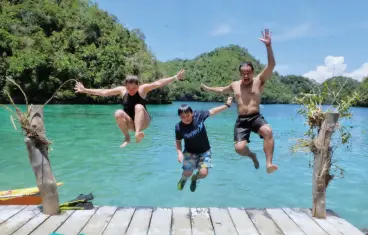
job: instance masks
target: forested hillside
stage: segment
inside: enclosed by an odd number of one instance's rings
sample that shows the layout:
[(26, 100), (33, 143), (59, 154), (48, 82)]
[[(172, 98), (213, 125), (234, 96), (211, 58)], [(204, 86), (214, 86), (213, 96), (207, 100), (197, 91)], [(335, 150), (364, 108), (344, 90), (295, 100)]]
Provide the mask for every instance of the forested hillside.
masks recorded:
[[(186, 69), (185, 80), (176, 82), (163, 89), (156, 90), (149, 95), (148, 99), (150, 103), (169, 103), (174, 100), (207, 101), (223, 101), (224, 97), (215, 93), (201, 91), (200, 86), (201, 82), (211, 86), (223, 86), (239, 78), (238, 67), (240, 62), (249, 61), (253, 62), (257, 74), (264, 66), (245, 49), (235, 45), (228, 45), (200, 55), (190, 60), (177, 59), (166, 62), (157, 61), (144, 41), (144, 33), (137, 29), (133, 30), (128, 30), (113, 16), (102, 10), (87, 0), (72, 0), (68, 1), (52, 0), (15, 0), (11, 1), (2, 1), (0, 11), (0, 91), (8, 91), (17, 103), (23, 103), (24, 99), (18, 88), (5, 80), (6, 76), (15, 80), (25, 91), (31, 103), (44, 103), (57, 89), (64, 82), (69, 79), (78, 79), (88, 88), (109, 88), (121, 84), (127, 74), (134, 74), (139, 76), (142, 82), (149, 82), (167, 76), (172, 76), (182, 68)], [(326, 84), (319, 84), (304, 77), (295, 75), (281, 76), (276, 71), (272, 78), (267, 84), (262, 100), (263, 104), (286, 103), (292, 103), (295, 96), (300, 93), (315, 91)], [(61, 89), (51, 103), (115, 103), (120, 101), (115, 97), (105, 98), (80, 94), (76, 95), (73, 90), (74, 82), (70, 82)], [(347, 96), (356, 90), (368, 93), (368, 77), (361, 83), (349, 78), (339, 96)], [(345, 83), (347, 78), (337, 77), (329, 79), (324, 82), (331, 88), (335, 87), (340, 83)], [(2, 93), (0, 97), (0, 102), (9, 103), (8, 98)], [(359, 103), (360, 106), (368, 106), (368, 99)]]

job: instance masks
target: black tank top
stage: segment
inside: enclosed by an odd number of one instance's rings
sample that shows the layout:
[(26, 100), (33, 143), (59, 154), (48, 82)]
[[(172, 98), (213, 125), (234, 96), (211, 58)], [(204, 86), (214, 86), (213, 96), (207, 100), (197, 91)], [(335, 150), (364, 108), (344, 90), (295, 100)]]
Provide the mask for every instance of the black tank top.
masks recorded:
[(123, 110), (134, 120), (135, 112), (135, 105), (137, 104), (142, 104), (147, 111), (145, 99), (142, 98), (139, 94), (139, 92), (132, 96), (127, 92), (126, 92), (122, 99)]

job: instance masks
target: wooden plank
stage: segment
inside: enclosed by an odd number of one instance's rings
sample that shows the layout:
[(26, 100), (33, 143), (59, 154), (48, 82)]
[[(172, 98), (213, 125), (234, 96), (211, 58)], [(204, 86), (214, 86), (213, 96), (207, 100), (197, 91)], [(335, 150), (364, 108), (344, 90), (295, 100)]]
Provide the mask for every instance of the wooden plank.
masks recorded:
[(150, 208), (136, 208), (136, 209), (131, 222), (126, 233), (126, 235), (146, 235), (148, 230), (152, 214), (152, 209)]
[(77, 235), (87, 223), (90, 219), (95, 213), (97, 211), (98, 207), (93, 208), (95, 209), (89, 210), (77, 210), (59, 227), (56, 231), (56, 233), (63, 234), (73, 235)]
[(93, 235), (96, 234), (102, 234), (117, 209), (117, 207), (109, 206), (101, 206), (103, 207), (99, 207), (95, 213), (80, 233), (83, 234)]
[(223, 235), (230, 234), (237, 234), (237, 232), (229, 213), (227, 209), (221, 208), (212, 208), (211, 206), (210, 211), (210, 215), (212, 220), (212, 224), (214, 228), (216, 234), (225, 234)]
[(236, 208), (228, 208), (228, 210), (236, 229), (238, 234), (241, 235), (258, 235), (260, 234), (256, 228), (253, 223), (244, 209)]
[(74, 211), (75, 210), (67, 210), (69, 211), (64, 211), (57, 215), (53, 215), (51, 216), (38, 227), (29, 235), (52, 234), (59, 226), (63, 224)]
[(44, 214), (35, 206), (22, 206), (12, 205), (0, 207), (0, 234), (26, 235), (30, 234), (50, 234), (55, 231), (60, 234), (102, 234), (106, 235), (119, 234), (132, 234), (136, 235), (143, 234), (153, 235), (158, 234), (186, 235), (229, 234), (249, 235), (272, 234), (311, 234), (316, 235), (320, 234), (339, 235), (345, 234), (354, 235), (364, 235), (364, 233), (331, 211), (327, 210), (327, 220), (311, 217), (311, 209), (292, 209), (288, 208), (259, 210), (255, 209), (223, 208), (197, 208), (175, 207), (171, 209), (158, 208), (152, 212), (152, 208), (129, 208), (101, 207), (106, 209), (67, 211), (59, 215), (49, 216)]
[(3, 212), (2, 212), (3, 214), (5, 210), (11, 210), (16, 209), (22, 206), (27, 207), (24, 205), (6, 205), (4, 206), (3, 207)]
[(209, 234), (215, 235), (214, 230), (212, 225), (210, 216), (208, 208), (190, 208), (191, 212), (192, 231), (192, 235), (211, 235)]
[(283, 208), (283, 209), (294, 222), (308, 235), (327, 235), (327, 233), (316, 223), (306, 214), (301, 211), (300, 210), (300, 209)]
[(172, 210), (167, 208), (158, 208), (153, 211), (151, 221), (148, 232), (148, 235), (170, 235), (171, 223), (172, 214)]
[(283, 234), (282, 232), (277, 226), (270, 216), (265, 210), (261, 209), (247, 209), (246, 211), (252, 221), (260, 234), (263, 235), (279, 235)]
[(298, 227), (294, 221), (290, 219), (290, 218), (282, 209), (276, 208), (269, 208), (271, 209), (266, 209), (266, 211), (271, 217), (276, 224), (282, 231), (285, 235), (305, 235), (305, 233)]
[(364, 233), (354, 226), (347, 221), (339, 217), (337, 214), (330, 210), (327, 210), (327, 221), (337, 228), (340, 231), (344, 234), (351, 235), (364, 235)]
[(14, 233), (12, 234), (15, 235), (29, 235), (30, 233), (47, 219), (51, 216), (44, 214), (41, 212), (32, 219), (29, 221), (18, 230)]
[(103, 234), (104, 235), (109, 235), (124, 234), (127, 229), (132, 218), (135, 210), (134, 208), (118, 208), (117, 210), (110, 221)]
[(172, 219), (172, 235), (190, 235), (192, 234), (191, 227), (191, 220), (190, 209), (186, 207), (175, 207), (171, 209), (173, 214)]
[(11, 234), (17, 230), (35, 216), (41, 212), (38, 206), (28, 206), (23, 210), (16, 214), (12, 217), (0, 225), (0, 230), (2, 235)]
[[(10, 210), (19, 209), (20, 206), (23, 206), (21, 205), (5, 205), (1, 207), (3, 208), (1, 209), (3, 209), (0, 213), (5, 213), (5, 211)], [(26, 207), (25, 205), (24, 207)]]
[(301, 209), (301, 211), (305, 213), (321, 227), (330, 235), (344, 235), (341, 232), (325, 219), (321, 219), (314, 217), (312, 217), (312, 213), (311, 209)]
[(1, 211), (0, 216), (0, 224), (4, 223), (7, 220), (27, 207), (24, 205), (18, 205), (16, 206), (9, 206), (3, 210)]

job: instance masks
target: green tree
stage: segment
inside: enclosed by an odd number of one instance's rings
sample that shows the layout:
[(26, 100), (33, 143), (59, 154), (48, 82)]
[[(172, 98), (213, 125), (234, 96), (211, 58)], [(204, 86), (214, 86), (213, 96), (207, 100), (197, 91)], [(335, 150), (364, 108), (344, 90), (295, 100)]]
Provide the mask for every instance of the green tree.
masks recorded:
[(363, 95), (362, 99), (358, 102), (358, 106), (367, 107), (368, 107), (368, 77), (365, 77), (361, 83), (360, 83), (358, 88), (357, 86), (357, 90)]
[[(2, 56), (0, 60), (0, 88), (4, 91), (8, 91), (16, 103), (25, 102), (20, 92), (13, 84), (6, 81), (4, 77), (10, 77), (23, 88), (29, 98), (30, 102), (43, 103), (56, 91), (59, 86), (69, 79), (79, 79), (86, 87), (107, 88), (121, 84), (127, 74), (139, 75), (142, 82), (152, 81), (162, 76), (158, 66), (157, 61), (147, 47), (144, 41), (144, 34), (138, 30), (130, 31), (117, 22), (117, 18), (100, 9), (89, 1), (75, 0), (66, 1), (48, 0), (26, 0), (22, 1), (7, 1), (2, 4), (2, 13), (0, 17), (0, 52)], [(73, 83), (69, 83), (59, 91), (53, 101), (67, 103), (106, 103), (117, 102), (116, 97), (112, 98), (88, 96), (78, 96), (74, 94)], [(168, 102), (168, 89), (161, 89), (156, 91), (148, 97), (149, 102), (159, 103)]]

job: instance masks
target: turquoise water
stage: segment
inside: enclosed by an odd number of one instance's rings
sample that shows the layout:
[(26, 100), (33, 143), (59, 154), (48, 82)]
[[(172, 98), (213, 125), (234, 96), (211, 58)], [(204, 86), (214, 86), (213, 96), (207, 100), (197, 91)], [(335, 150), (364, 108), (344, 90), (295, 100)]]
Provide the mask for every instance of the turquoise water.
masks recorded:
[[(266, 174), (262, 140), (252, 134), (250, 148), (257, 153), (261, 166), (259, 170), (255, 170), (251, 161), (236, 154), (233, 149), (233, 127), (236, 116), (235, 106), (207, 120), (206, 125), (209, 135), (213, 153), (213, 165), (208, 178), (200, 182), (195, 193), (190, 192), (188, 185), (183, 191), (178, 191), (176, 185), (181, 173), (181, 166), (177, 161), (174, 136), (174, 125), (178, 120), (176, 109), (182, 102), (176, 102), (172, 105), (149, 105), (148, 108), (153, 118), (152, 124), (146, 132), (146, 137), (141, 144), (132, 143), (125, 149), (118, 148), (124, 138), (115, 124), (113, 115), (118, 105), (95, 106), (91, 105), (50, 105), (45, 108), (45, 119), (48, 137), (54, 142), (50, 156), (54, 173), (57, 180), (66, 184), (58, 188), (61, 202), (72, 199), (79, 194), (92, 192), (95, 196), (94, 203), (100, 205), (133, 206), (180, 206), (203, 207), (211, 206), (224, 207), (312, 207), (312, 170), (309, 166), (310, 154), (300, 153), (293, 155), (288, 151), (293, 138), (301, 137), (306, 128), (301, 117), (296, 114), (298, 106), (290, 105), (264, 105), (262, 112), (273, 128), (275, 139), (275, 154), (274, 161), (279, 167), (279, 171), (271, 175)], [(368, 204), (367, 200), (368, 190), (367, 124), (368, 109), (353, 108), (354, 118), (344, 124), (352, 125), (353, 143), (348, 149), (343, 146), (336, 149), (334, 158), (346, 170), (344, 179), (335, 178), (329, 186), (327, 194), (327, 206), (358, 227), (368, 227)], [(2, 141), (0, 143), (0, 190), (35, 186), (35, 178), (29, 162), (22, 134), (13, 129), (7, 111), (0, 107), (0, 132)], [(221, 104), (218, 103), (196, 103), (191, 103), (193, 108), (208, 109)]]

